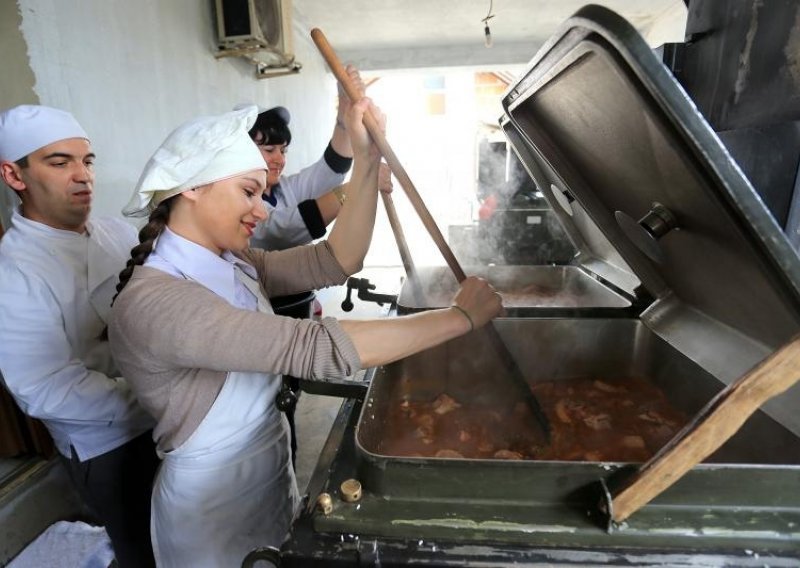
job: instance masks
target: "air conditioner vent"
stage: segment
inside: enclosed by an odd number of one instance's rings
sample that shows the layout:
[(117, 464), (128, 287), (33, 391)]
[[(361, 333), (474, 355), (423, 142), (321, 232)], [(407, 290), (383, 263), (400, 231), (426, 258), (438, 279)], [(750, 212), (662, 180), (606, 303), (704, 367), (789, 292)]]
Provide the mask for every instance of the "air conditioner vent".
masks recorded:
[(296, 74), (302, 65), (295, 61), (292, 46), (291, 0), (216, 0), (217, 14), (218, 50), (216, 57), (240, 56), (244, 57), (256, 65), (256, 77), (263, 78), (285, 74), (281, 72), (266, 72), (272, 69)]
[(258, 1), (256, 5), (257, 22), (262, 36), (268, 45), (274, 47), (279, 45), (282, 40), (283, 31), (281, 23), (283, 16), (279, 1)]

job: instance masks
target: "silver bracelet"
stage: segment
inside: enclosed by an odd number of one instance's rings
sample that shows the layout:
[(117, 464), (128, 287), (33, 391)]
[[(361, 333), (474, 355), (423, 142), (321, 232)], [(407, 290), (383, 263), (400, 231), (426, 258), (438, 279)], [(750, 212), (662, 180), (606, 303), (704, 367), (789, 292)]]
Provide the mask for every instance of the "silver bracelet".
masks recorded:
[(474, 331), (474, 324), (472, 319), (468, 312), (459, 306), (455, 304), (454, 304), (450, 307), (454, 308), (463, 314), (467, 319), (470, 325), (470, 331)]

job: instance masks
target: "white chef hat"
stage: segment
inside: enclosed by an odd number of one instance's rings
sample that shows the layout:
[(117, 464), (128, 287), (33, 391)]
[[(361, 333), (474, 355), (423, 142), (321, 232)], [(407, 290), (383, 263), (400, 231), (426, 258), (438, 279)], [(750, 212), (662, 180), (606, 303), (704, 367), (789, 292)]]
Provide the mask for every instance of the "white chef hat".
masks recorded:
[(0, 113), (0, 160), (9, 161), (16, 161), (43, 147), (58, 141), (73, 138), (82, 138), (88, 140), (88, 136), (84, 130), (70, 113), (59, 109), (40, 105), (19, 105)]
[(135, 188), (132, 198), (122, 211), (124, 215), (135, 217), (147, 216), (162, 201), (185, 191), (250, 171), (268, 169), (258, 148), (249, 137), (248, 132), (254, 123), (259, 110), (254, 104), (222, 115), (201, 117), (183, 124), (173, 131), (155, 152), (146, 165)]
[[(290, 122), (291, 115), (287, 108), (280, 106), (276, 106), (268, 109), (261, 106), (257, 106), (259, 115), (269, 111), (274, 112), (288, 125)], [(255, 103), (240, 103), (234, 106), (233, 110), (239, 110), (253, 105)]]

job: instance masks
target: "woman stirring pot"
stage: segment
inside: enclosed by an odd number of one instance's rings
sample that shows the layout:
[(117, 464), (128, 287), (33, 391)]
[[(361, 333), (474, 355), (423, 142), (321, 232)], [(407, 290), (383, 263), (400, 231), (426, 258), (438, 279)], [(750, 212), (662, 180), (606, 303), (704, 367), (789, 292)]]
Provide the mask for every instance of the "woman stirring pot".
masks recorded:
[(274, 405), (283, 373), (314, 379), (350, 376), (361, 368), (385, 364), (436, 345), (483, 325), (502, 311), (499, 295), (483, 280), (469, 277), (462, 285), (451, 308), (373, 321), (301, 320), (273, 315), (267, 298), (340, 284), (360, 269), (371, 239), (377, 202), (379, 156), (361, 122), (370, 100), (364, 99), (353, 105), (347, 120), (355, 157), (348, 199), (326, 241), (276, 252), (245, 248), (256, 224), (267, 217), (261, 196), (266, 186), (266, 164), (248, 134), (258, 112), (255, 106), (217, 116), (196, 119), (176, 129), (149, 160), (125, 213), (150, 215), (127, 267), (121, 274), (109, 330), (112, 353), (144, 408), (158, 420), (153, 434), (163, 460), (153, 488), (151, 534), (158, 566), (236, 566), (254, 547), (282, 545), (299, 501), (290, 455), (287, 421)]

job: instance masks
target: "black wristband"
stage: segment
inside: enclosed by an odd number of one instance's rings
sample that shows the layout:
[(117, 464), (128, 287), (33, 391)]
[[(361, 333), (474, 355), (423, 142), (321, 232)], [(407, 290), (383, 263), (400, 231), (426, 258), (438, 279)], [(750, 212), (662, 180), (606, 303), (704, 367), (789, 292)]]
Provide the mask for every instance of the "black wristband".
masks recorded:
[(353, 160), (352, 158), (342, 156), (335, 151), (329, 143), (324, 152), (324, 159), (327, 164), (335, 173), (344, 174), (350, 170)]
[(298, 204), (298, 210), (312, 238), (316, 239), (325, 235), (326, 231), (326, 227), (317, 203), (313, 198), (302, 202)]

